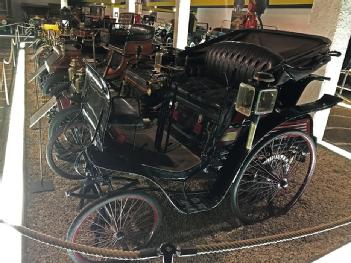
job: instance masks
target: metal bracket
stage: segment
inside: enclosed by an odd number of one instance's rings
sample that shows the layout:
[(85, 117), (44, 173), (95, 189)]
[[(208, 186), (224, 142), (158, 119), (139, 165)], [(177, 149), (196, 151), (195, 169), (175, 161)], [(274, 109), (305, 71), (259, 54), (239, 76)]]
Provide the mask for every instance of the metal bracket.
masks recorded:
[(33, 182), (32, 182), (30, 186), (31, 188), (31, 192), (33, 193), (50, 192), (55, 190), (53, 183), (54, 182), (41, 180), (37, 180)]
[(33, 127), (41, 118), (45, 116), (47, 112), (49, 112), (55, 105), (56, 107), (57, 102), (56, 97), (53, 96), (53, 97), (36, 111), (30, 118), (30, 128), (34, 128)]

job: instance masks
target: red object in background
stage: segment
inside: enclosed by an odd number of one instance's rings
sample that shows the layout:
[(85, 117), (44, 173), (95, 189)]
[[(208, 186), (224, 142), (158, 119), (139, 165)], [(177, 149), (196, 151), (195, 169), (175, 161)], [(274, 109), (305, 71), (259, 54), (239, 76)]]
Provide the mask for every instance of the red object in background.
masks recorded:
[(258, 24), (256, 18), (256, 16), (254, 15), (246, 15), (245, 23), (244, 24), (244, 28), (247, 29), (254, 29), (258, 28)]
[(250, 0), (248, 4), (248, 9), (247, 14), (243, 16), (242, 21), (242, 28), (247, 29), (254, 29), (258, 28), (258, 24), (256, 14), (255, 15), (256, 8), (256, 4), (251, 0)]
[(113, 131), (113, 135), (115, 136), (115, 140), (118, 144), (122, 144), (126, 142), (127, 141), (127, 137), (126, 136), (120, 129), (116, 128), (114, 128)]
[(71, 100), (65, 96), (62, 96), (57, 99), (57, 103), (59, 110), (60, 111), (71, 107), (72, 103), (71, 105)]
[(141, 15), (137, 14), (136, 13), (134, 20), (135, 18), (135, 24), (141, 24), (142, 23), (142, 19)]
[(200, 114), (198, 117), (198, 119), (194, 126), (193, 125), (193, 130), (192, 130), (195, 134), (200, 135), (202, 133), (203, 129), (203, 116)]
[(202, 133), (203, 127), (202, 123), (197, 122), (194, 126), (192, 131), (196, 134), (199, 135)]
[(177, 110), (173, 110), (172, 115), (172, 119), (176, 121), (180, 120), (179, 119), (179, 112)]

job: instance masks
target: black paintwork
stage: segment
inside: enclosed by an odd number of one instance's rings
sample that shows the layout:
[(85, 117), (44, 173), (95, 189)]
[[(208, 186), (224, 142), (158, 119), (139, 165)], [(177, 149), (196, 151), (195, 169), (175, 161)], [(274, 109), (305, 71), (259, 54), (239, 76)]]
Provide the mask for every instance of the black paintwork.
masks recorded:
[[(290, 122), (301, 120), (309, 121), (310, 127), (309, 131), (312, 135), (312, 120), (308, 113), (329, 108), (337, 104), (341, 99), (330, 95), (325, 95), (317, 101), (303, 105), (295, 106), (297, 101), (307, 84), (314, 80), (323, 80), (309, 73), (329, 61), (333, 53), (329, 52), (330, 41), (324, 38), (299, 34), (265, 30), (267, 34), (290, 38), (295, 37), (300, 40), (305, 38), (306, 42), (314, 44), (309, 53), (305, 47), (306, 62), (296, 52), (282, 51), (278, 54), (267, 48), (255, 45), (222, 40), (227, 40), (228, 36), (223, 36), (221, 41), (216, 40), (182, 52), (178, 57), (187, 56), (184, 72), (173, 72), (172, 68), (168, 68), (169, 81), (165, 98), (158, 117), (158, 132), (155, 139), (159, 141), (157, 150), (152, 150), (140, 148), (136, 149), (133, 144), (116, 144), (110, 137), (106, 136), (106, 131), (116, 113), (111, 110), (112, 102), (107, 84), (102, 78), (91, 66), (87, 65), (86, 89), (87, 94), (82, 105), (85, 119), (90, 123), (90, 127), (94, 134), (92, 145), (87, 149), (87, 153), (95, 165), (114, 170), (134, 173), (148, 179), (162, 191), (173, 205), (182, 213), (192, 213), (207, 210), (217, 206), (224, 198), (249, 153), (245, 146), (247, 141), (249, 126), (253, 119), (244, 117), (234, 111), (234, 94), (240, 82), (249, 82), (258, 89), (262, 89), (273, 86), (278, 89), (278, 97), (274, 111), (261, 117), (257, 127), (252, 149), (266, 135), (281, 127), (288, 128)], [(160, 167), (154, 160), (165, 164), (169, 161), (163, 152), (162, 141), (163, 132), (170, 133), (184, 145), (193, 150), (200, 157), (200, 162), (191, 167), (181, 171), (174, 171)], [(175, 109), (175, 102), (193, 107), (194, 114), (203, 114), (204, 122), (211, 126), (206, 136), (206, 140), (202, 139), (198, 141), (194, 138), (194, 134), (177, 125), (172, 114)], [(213, 95), (207, 98), (209, 103), (207, 108), (205, 96), (200, 104), (192, 95), (192, 91), (186, 90), (186, 83), (193, 79), (204, 80), (213, 80), (219, 85), (217, 93), (223, 93), (218, 110), (215, 105), (210, 107)], [(170, 191), (167, 187), (169, 181), (183, 183), (200, 174), (214, 174), (214, 182), (206, 193), (189, 193), (185, 196)], [(218, 143), (227, 129), (232, 126), (241, 128), (236, 140), (228, 145), (220, 147)], [(252, 80), (254, 74), (259, 71), (265, 71), (270, 73), (277, 79), (272, 85)], [(238, 39), (240, 35), (247, 34), (252, 38), (259, 31), (247, 30), (227, 34)], [(227, 152), (226, 158), (221, 161), (219, 157), (223, 152)], [(178, 127), (182, 136), (173, 131)], [(226, 73), (224, 79), (221, 73)], [(173, 107), (169, 107), (171, 100)], [(130, 127), (135, 127), (133, 122)]]

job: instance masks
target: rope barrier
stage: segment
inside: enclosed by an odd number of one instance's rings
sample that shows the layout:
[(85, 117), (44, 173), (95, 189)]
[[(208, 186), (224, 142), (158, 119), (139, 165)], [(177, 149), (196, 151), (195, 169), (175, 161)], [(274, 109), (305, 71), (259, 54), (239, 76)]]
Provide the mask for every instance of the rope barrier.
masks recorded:
[(221, 242), (205, 245), (198, 245), (185, 249), (183, 255), (186, 255), (186, 251), (194, 251), (198, 254), (210, 254), (215, 253), (228, 252), (232, 251), (252, 248), (276, 244), (305, 238), (321, 234), (343, 227), (345, 227), (351, 224), (351, 216), (333, 222), (316, 226), (295, 231), (268, 236), (252, 239), (243, 240), (227, 242)]
[[(126, 260), (144, 260), (153, 258), (157, 258), (162, 256), (166, 257), (166, 253), (161, 251), (171, 251), (171, 259), (175, 255), (180, 257), (229, 252), (239, 250), (247, 249), (292, 241), (318, 235), (346, 226), (351, 225), (351, 216), (333, 222), (295, 231), (257, 238), (235, 241), (220, 242), (203, 245), (196, 245), (192, 247), (184, 247), (178, 246), (176, 250), (167, 249), (175, 246), (168, 244), (164, 244), (159, 248), (151, 248), (135, 251), (127, 251), (103, 248), (99, 248), (70, 242), (56, 238), (23, 226), (16, 226), (8, 224), (2, 220), (0, 220), (0, 224), (5, 224), (13, 228), (19, 232), (24, 236), (31, 239), (57, 248), (71, 251), (86, 255), (109, 259)], [(163, 246), (166, 245), (166, 250)], [(168, 259), (170, 255), (167, 255)]]
[(0, 220), (0, 224), (4, 224), (11, 227), (16, 230), (24, 236), (28, 238), (47, 245), (52, 246), (57, 248), (71, 251), (90, 256), (109, 259), (126, 260), (144, 260), (161, 256), (156, 253), (157, 248), (146, 249), (138, 251), (133, 251), (113, 250), (111, 249), (94, 247), (70, 242), (50, 236), (46, 234), (28, 228), (23, 226), (18, 226), (12, 225)]
[(8, 65), (13, 62), (12, 61), (14, 54), (14, 47), (16, 44), (14, 40), (12, 38), (11, 41), (11, 46), (10, 55), (8, 60), (4, 59), (3, 58), (3, 63), (7, 65)]

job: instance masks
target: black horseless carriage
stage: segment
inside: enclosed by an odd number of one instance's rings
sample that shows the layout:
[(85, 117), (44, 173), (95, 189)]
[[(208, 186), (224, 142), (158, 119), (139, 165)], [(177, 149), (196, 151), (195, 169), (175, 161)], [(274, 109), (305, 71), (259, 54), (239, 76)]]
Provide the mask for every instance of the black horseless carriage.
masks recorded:
[[(297, 106), (298, 101), (306, 86), (313, 80), (322, 81), (328, 78), (311, 74), (340, 53), (329, 50), (330, 40), (321, 37), (280, 31), (260, 30), (239, 30), (178, 53), (171, 62), (161, 64), (162, 96), (151, 88), (146, 95), (137, 91), (131, 92), (132, 96), (112, 96), (108, 84), (89, 64), (86, 68), (85, 91), (81, 107), (82, 116), (62, 125), (52, 137), (48, 146), (48, 153), (57, 166), (68, 161), (85, 182), (78, 192), (73, 190), (68, 193), (84, 198), (100, 197), (83, 209), (71, 225), (66, 238), (71, 241), (101, 247), (112, 247), (131, 250), (145, 246), (155, 233), (161, 221), (161, 209), (152, 194), (164, 195), (179, 213), (189, 214), (207, 211), (216, 207), (229, 195), (234, 214), (244, 223), (252, 223), (285, 213), (295, 204), (305, 189), (314, 171), (316, 160), (316, 147), (313, 135), (313, 123), (309, 113), (329, 108), (341, 101), (334, 96), (326, 95), (313, 102)], [(147, 122), (144, 113), (145, 96), (151, 97), (155, 94), (159, 99), (158, 115), (155, 121)], [(89, 257), (70, 251), (70, 258), (75, 262), (88, 262)], [(138, 75), (138, 66), (132, 70)]]

